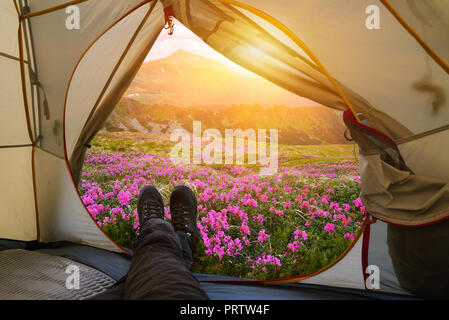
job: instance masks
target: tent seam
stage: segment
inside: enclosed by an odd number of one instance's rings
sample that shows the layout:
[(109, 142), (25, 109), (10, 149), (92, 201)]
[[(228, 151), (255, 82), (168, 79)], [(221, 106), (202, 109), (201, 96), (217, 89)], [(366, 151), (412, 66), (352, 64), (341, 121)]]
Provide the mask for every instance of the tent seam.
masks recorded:
[(35, 153), (35, 148), (33, 145), (32, 150), (32, 172), (33, 184), (34, 202), (35, 206), (36, 226), (36, 231), (37, 233), (36, 237), (38, 242), (40, 241), (40, 229), (39, 210), (37, 193), (36, 174)]
[(20, 64), (21, 77), (22, 91), (23, 99), (24, 103), (25, 113), (29, 138), (31, 143), (33, 142), (33, 138), (30, 121), (28, 101), (27, 94), (25, 78), (24, 56), (23, 55), (23, 41), (22, 26), (22, 22), (20, 19), (20, 14), (16, 1), (13, 0), (14, 5), (16, 9), (19, 18), (18, 39), (19, 50)]
[(1, 149), (13, 148), (30, 147), (34, 145), (32, 144), (20, 144), (16, 145), (1, 145), (0, 148)]
[[(7, 54), (2, 52), (0, 52), (0, 56), (6, 58), (7, 58), (20, 62), (20, 58), (16, 57), (12, 55)], [(27, 64), (30, 62), (26, 60), (25, 61), (24, 59), (24, 63)]]
[(25, 79), (24, 57), (23, 54), (23, 42), (22, 25), (22, 21), (20, 17), (20, 12), (18, 8), (17, 1), (13, 0), (14, 5), (18, 15), (19, 24), (18, 33), (19, 51), (20, 63), (21, 75), (22, 91), (24, 103), (25, 112), (27, 123), (28, 132), (30, 140), (33, 144), (31, 152), (32, 163), (31, 164), (32, 170), (32, 174), (33, 192), (35, 212), (36, 226), (36, 240), (39, 241), (40, 235), (39, 217), (38, 210), (38, 206), (35, 169), (34, 152), (35, 152), (29, 114), (27, 93)]

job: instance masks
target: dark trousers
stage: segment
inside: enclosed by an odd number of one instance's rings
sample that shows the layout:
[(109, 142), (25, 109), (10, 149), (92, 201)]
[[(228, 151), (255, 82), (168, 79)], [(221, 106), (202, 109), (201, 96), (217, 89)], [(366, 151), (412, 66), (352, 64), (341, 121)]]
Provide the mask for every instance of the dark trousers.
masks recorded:
[(165, 299), (169, 300), (180, 299), (196, 300), (201, 299), (208, 299), (207, 295), (201, 288), (198, 280), (192, 275), (190, 271), (192, 264), (192, 252), (189, 244), (187, 235), (182, 231), (175, 232), (171, 224), (161, 219), (152, 219), (143, 227), (141, 232), (142, 236), (136, 248), (126, 280), (124, 294), (124, 299)]
[(192, 264), (192, 251), (189, 245), (188, 236), (182, 231), (175, 232), (171, 224), (161, 219), (151, 219), (142, 229), (134, 253), (129, 271), (123, 284), (111, 288), (103, 294), (99, 295), (96, 299), (109, 299), (115, 294), (117, 297), (117, 291), (121, 291), (123, 299), (139, 300), (143, 299), (166, 300), (177, 300), (181, 299), (190, 300), (200, 300), (209, 299), (207, 295), (200, 286), (199, 281), (194, 277), (190, 271)]

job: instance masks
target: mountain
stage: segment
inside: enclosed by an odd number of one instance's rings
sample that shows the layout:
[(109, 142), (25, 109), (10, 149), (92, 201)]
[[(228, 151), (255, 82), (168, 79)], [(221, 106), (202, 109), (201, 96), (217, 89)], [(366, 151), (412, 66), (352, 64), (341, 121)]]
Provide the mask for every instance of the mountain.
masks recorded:
[(237, 104), (258, 104), (264, 106), (280, 105), (295, 106), (303, 106), (312, 104), (309, 100), (302, 98), (274, 85), (268, 81), (243, 69), (234, 67), (218, 60), (210, 59), (180, 49), (168, 57), (144, 63), (127, 91), (125, 95), (145, 104), (168, 104), (180, 107), (188, 107), (200, 105), (227, 106)]
[(343, 137), (345, 127), (339, 113), (321, 106), (310, 106), (310, 101), (295, 95), (243, 69), (230, 66), (223, 62), (205, 58), (183, 50), (179, 50), (168, 57), (144, 63), (129, 88), (108, 119), (104, 129), (111, 131), (126, 131), (159, 134), (170, 134), (175, 128), (183, 128), (192, 133), (193, 120), (202, 121), (202, 130), (213, 128), (218, 129), (223, 135), (225, 129), (279, 129), (279, 143), (292, 145), (299, 144), (341, 144), (347, 142)]
[(258, 105), (235, 105), (215, 108), (207, 107), (179, 107), (166, 104), (146, 105), (129, 98), (123, 98), (108, 119), (103, 128), (108, 131), (123, 131), (159, 134), (170, 134), (175, 128), (183, 128), (192, 133), (193, 121), (201, 121), (203, 131), (210, 128), (218, 129), (224, 135), (225, 129), (279, 129), (279, 143), (291, 145), (342, 144), (347, 143), (343, 136), (345, 128), (339, 113), (323, 106), (303, 107), (292, 107), (280, 106), (266, 107)]

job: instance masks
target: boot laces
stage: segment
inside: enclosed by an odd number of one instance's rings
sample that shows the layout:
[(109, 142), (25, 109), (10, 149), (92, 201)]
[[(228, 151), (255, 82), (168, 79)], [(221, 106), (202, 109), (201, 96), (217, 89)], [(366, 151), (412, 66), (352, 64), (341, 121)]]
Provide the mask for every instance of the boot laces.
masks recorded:
[(161, 215), (161, 206), (159, 202), (153, 199), (150, 199), (144, 203), (143, 206), (143, 211), (144, 221), (146, 221), (151, 218), (156, 217), (160, 217)]
[(189, 229), (190, 216), (189, 218), (190, 213), (187, 207), (182, 204), (176, 204), (170, 209), (172, 209), (172, 213), (173, 219), (172, 223), (176, 230), (183, 230), (190, 235), (190, 227)]

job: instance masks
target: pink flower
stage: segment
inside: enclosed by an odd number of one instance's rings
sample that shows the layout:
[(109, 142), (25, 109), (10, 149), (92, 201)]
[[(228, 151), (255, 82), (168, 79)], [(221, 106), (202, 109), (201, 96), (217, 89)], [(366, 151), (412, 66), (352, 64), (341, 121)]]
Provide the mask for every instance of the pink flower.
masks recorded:
[(86, 196), (82, 196), (81, 198), (85, 206), (87, 206), (93, 204), (94, 204), (94, 200), (88, 195), (84, 195)]
[(344, 235), (344, 239), (354, 240), (354, 236), (350, 233), (345, 233)]
[(265, 203), (268, 201), (268, 195), (264, 194), (260, 196), (260, 200)]
[(260, 222), (262, 225), (264, 221), (264, 220), (263, 216), (260, 214), (258, 215), (253, 217), (253, 220)]
[(330, 223), (327, 223), (324, 227), (324, 231), (329, 232), (327, 233), (334, 232), (335, 232), (335, 228), (334, 224)]
[(166, 207), (164, 207), (164, 214), (165, 218), (169, 219), (170, 221), (171, 219), (171, 215), (169, 209)]
[(279, 216), (282, 216), (284, 213), (284, 211), (282, 210), (275, 210), (275, 214)]
[(294, 238), (296, 239), (300, 239), (304, 240), (304, 241), (308, 239), (308, 236), (306, 232), (301, 230), (298, 230), (298, 229), (294, 231)]
[(293, 253), (298, 251), (298, 250), (301, 246), (302, 244), (303, 246), (303, 243), (298, 241), (294, 241), (294, 242), (287, 244), (287, 248)]
[(129, 201), (132, 199), (132, 194), (128, 191), (124, 191), (122, 190), (118, 193), (117, 198), (122, 206), (127, 206), (129, 205)]
[(322, 196), (321, 198), (321, 202), (324, 204), (328, 204), (329, 203), (326, 196)]
[(102, 204), (93, 204), (87, 207), (87, 208), (89, 212), (94, 219), (96, 219), (97, 215), (102, 213), (104, 212), (104, 208)]
[(338, 203), (331, 202), (329, 206), (330, 209), (334, 209), (338, 211), (340, 210), (339, 205)]
[(264, 228), (263, 230), (262, 230), (258, 233), (258, 237), (257, 238), (260, 243), (263, 243), (266, 239), (270, 238), (270, 235), (266, 234), (266, 232)]
[(357, 199), (353, 201), (354, 204), (356, 208), (358, 208), (362, 206), (363, 206), (362, 202), (359, 196)]
[(250, 235), (250, 229), (246, 223), (243, 223), (240, 228), (240, 231), (242, 235), (247, 234), (245, 235)]

